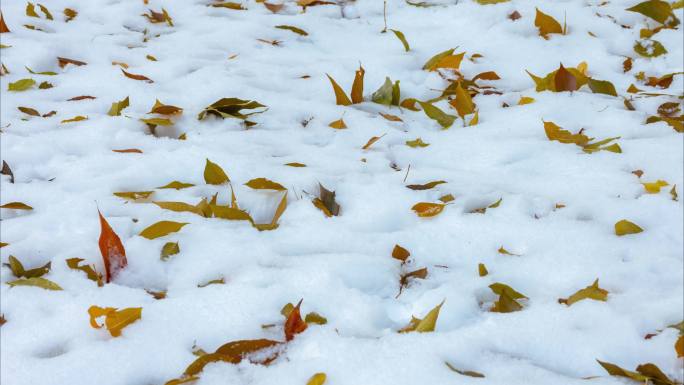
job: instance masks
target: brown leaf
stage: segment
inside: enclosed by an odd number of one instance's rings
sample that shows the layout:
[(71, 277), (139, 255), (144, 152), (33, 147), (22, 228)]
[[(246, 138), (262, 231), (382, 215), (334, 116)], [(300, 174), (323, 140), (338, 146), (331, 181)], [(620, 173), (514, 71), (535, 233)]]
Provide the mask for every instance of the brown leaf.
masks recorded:
[(83, 95), (81, 96), (77, 96), (69, 99), (66, 101), (78, 101), (88, 99), (96, 99), (96, 97), (87, 95)]
[(99, 246), (104, 263), (105, 269), (105, 282), (108, 283), (118, 275), (119, 271), (126, 267), (127, 263), (126, 255), (124, 247), (120, 239), (110, 226), (98, 209), (98, 214), (100, 219), (101, 231), (99, 242)]
[(285, 323), (284, 328), (285, 336), (287, 341), (291, 341), (295, 335), (300, 333), (306, 330), (307, 326), (306, 322), (301, 318), (300, 309), (301, 304), (303, 300), (302, 298), (297, 305), (293, 308), (288, 317)]
[(403, 122), (403, 120), (397, 116), (389, 114), (384, 114), (386, 113), (379, 112), (380, 115), (384, 118), (389, 121), (399, 122)]
[(507, 16), (511, 20), (515, 21), (521, 18), (522, 17), (520, 13), (517, 11), (515, 11)]
[(386, 135), (387, 134), (384, 134), (380, 136), (375, 136), (370, 138), (366, 144), (362, 147), (363, 150), (367, 150), (369, 148), (376, 142)]
[(2, 14), (0, 11), (0, 33), (7, 33), (11, 32), (5, 22)]
[(448, 182), (441, 180), (437, 180), (439, 181), (433, 181), (425, 184), (419, 185), (421, 184), (407, 185), (406, 187), (413, 190), (428, 190), (433, 188), (441, 184), (447, 183)]
[(125, 71), (126, 70), (121, 69), (122, 73), (127, 77), (136, 80), (145, 81), (149, 83), (153, 83), (154, 82), (150, 79), (143, 75), (132, 74)]
[(26, 107), (18, 107), (18, 110), (32, 116), (36, 116), (40, 117), (41, 115), (38, 111), (32, 108)]
[(277, 13), (283, 8), (285, 4), (272, 4), (267, 2), (263, 2), (264, 6), (269, 10), (274, 13)]
[(421, 202), (414, 205), (411, 209), (420, 217), (430, 217), (435, 216), (441, 213), (445, 206), (444, 204), (423, 202)]
[(132, 149), (124, 149), (112, 150), (113, 152), (122, 153), (143, 153), (143, 151), (135, 148), (130, 148)]
[(10, 180), (10, 183), (14, 183), (14, 175), (9, 165), (3, 159), (2, 169), (0, 170), (0, 174), (4, 175), (8, 175)]
[(148, 113), (155, 113), (165, 115), (173, 115), (182, 113), (183, 109), (179, 107), (171, 105), (166, 105), (162, 103), (158, 100), (156, 100), (154, 105)]
[(563, 67), (562, 62), (559, 68), (556, 73), (554, 77), (554, 82), (555, 88), (557, 92), (566, 91), (574, 91), (578, 89), (577, 84), (577, 80), (574, 75), (573, 75)]
[(60, 57), (57, 57), (59, 67), (63, 69), (66, 65), (71, 64), (78, 66), (86, 65), (87, 63), (80, 61), (72, 59)]
[(396, 244), (393, 249), (392, 253), (392, 257), (399, 260), (404, 264), (410, 255), (410, 253), (408, 250), (397, 244)]
[(632, 68), (633, 65), (632, 58), (628, 57), (623, 61), (623, 73), (625, 73), (629, 72)]

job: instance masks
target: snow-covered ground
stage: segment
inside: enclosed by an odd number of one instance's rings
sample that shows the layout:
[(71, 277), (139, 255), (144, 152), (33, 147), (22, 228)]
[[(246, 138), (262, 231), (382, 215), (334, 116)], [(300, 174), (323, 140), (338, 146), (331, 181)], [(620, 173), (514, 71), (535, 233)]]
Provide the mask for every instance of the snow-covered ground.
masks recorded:
[[(211, 0), (160, 1), (44, 0), (55, 20), (25, 16), (26, 2), (3, 0), (2, 13), (11, 32), (2, 34), (1, 62), (10, 73), (1, 77), (1, 150), (15, 181), (3, 174), (1, 203), (24, 202), (34, 210), (1, 209), (2, 263), (13, 254), (28, 269), (52, 263), (46, 278), (64, 288), (61, 292), (5, 284), (16, 279), (9, 267), (1, 268), (1, 379), (2, 385), (152, 385), (178, 378), (196, 357), (193, 348), (211, 352), (228, 341), (265, 338), (284, 342), (282, 306), (303, 299), (302, 314), (316, 312), (327, 318), (327, 325), (311, 325), (286, 345), (270, 365), (219, 362), (206, 365), (197, 384), (304, 385), (315, 372), (327, 373), (327, 384), (628, 384), (634, 381), (609, 376), (596, 359), (633, 371), (638, 364), (653, 363), (672, 379), (682, 381), (684, 364), (673, 348), (679, 332), (666, 326), (683, 321), (683, 135), (664, 122), (644, 124), (663, 102), (682, 103), (683, 77), (677, 74), (668, 89), (650, 87), (634, 77), (640, 72), (657, 77), (684, 70), (682, 29), (663, 29), (654, 36), (669, 52), (656, 58), (639, 57), (633, 48), (641, 29), (659, 24), (627, 9), (639, 1), (512, 1), (484, 6), (473, 0), (426, 0), (423, 8), (398, 0), (387, 1), (386, 27), (402, 31), (411, 47), (408, 53), (391, 30), (384, 33), (383, 0), (356, 0), (302, 8), (290, 0), (275, 14), (255, 0), (243, 1), (244, 10), (210, 7)], [(467, 127), (459, 117), (447, 131), (423, 112), (373, 103), (370, 96), (389, 77), (400, 82), (402, 99), (433, 100), (449, 85), (450, 70), (426, 71), (422, 65), (435, 54), (457, 46), (455, 53), (466, 52), (459, 71), (468, 79), (484, 71), (495, 71), (501, 80), (477, 82), (501, 92), (474, 96), (480, 123)], [(269, 222), (284, 192), (252, 189), (245, 182), (263, 176), (288, 188), (288, 205), (275, 230), (260, 232), (248, 223), (164, 210), (151, 201), (178, 201), (194, 204), (217, 193), (220, 206), (232, 201), (229, 185), (208, 185), (202, 175), (208, 158), (228, 174), (238, 202), (259, 223)], [(98, 208), (123, 242), (129, 265), (102, 288), (64, 262), (77, 256), (103, 273)], [(538, 92), (526, 70), (538, 76), (586, 61), (586, 75), (613, 83), (620, 97), (594, 93), (586, 86), (575, 92)], [(89, 325), (89, 307), (142, 307), (142, 317), (115, 336)], [(214, 101), (230, 97), (259, 101), (269, 109), (248, 119), (258, 124), (247, 128), (241, 119), (196, 116)], [(599, 139), (616, 137), (622, 152), (583, 152), (580, 146), (548, 140), (543, 121)], [(487, 286), (503, 282), (526, 296), (519, 312), (501, 313), (489, 311), (497, 297)], [(364, 103), (338, 106), (327, 73), (348, 93), (360, 63), (365, 70)], [(141, 119), (166, 117), (148, 113), (156, 100), (185, 109), (153, 135)], [(536, 7), (567, 25), (567, 33), (541, 38), (534, 24)], [(397, 333), (415, 316), (421, 318), (444, 300), (434, 332)], [(607, 301), (584, 300), (569, 306), (557, 302), (597, 280), (608, 293)], [(340, 215), (327, 218), (313, 203), (319, 183), (335, 193)], [(137, 234), (161, 220), (189, 223), (179, 231), (151, 241)], [(410, 208), (420, 202), (438, 203), (448, 193), (455, 198), (435, 217), (420, 217)], [(613, 225), (625, 218), (645, 231), (617, 237)], [(429, 271), (425, 279), (412, 278), (398, 297), (401, 274), (424, 267)], [(140, 14), (166, 9), (174, 24), (152, 23)], [(113, 192), (155, 191), (147, 200), (125, 200)], [(37, 82), (29, 91), (8, 91), (9, 84), (30, 77)], [(108, 116), (111, 104), (129, 96), (130, 104), (119, 116)], [(179, 242), (180, 252), (162, 261), (160, 251), (167, 242)], [(396, 243), (412, 253), (406, 265), (391, 256)], [(648, 194), (641, 182), (668, 182), (657, 194)], [(115, 62), (124, 63), (129, 73), (147, 76), (153, 83), (127, 78)], [(405, 186), (440, 180), (447, 182), (426, 190), (411, 190)], [(175, 180), (196, 185), (186, 189), (155, 189)], [(479, 371), (484, 379), (452, 372), (445, 362), (460, 370)], [(665, 94), (651, 97), (626, 92), (631, 83), (645, 92)], [(86, 62), (59, 67), (57, 56)], [(448, 114), (458, 115), (444, 100), (434, 104)], [(405, 143), (418, 137), (430, 146), (413, 148)], [(31, 116), (16, 107), (30, 107), (49, 117)], [(303, 36), (277, 25), (295, 26), (309, 33)], [(65, 23), (64, 7), (79, 13)], [(633, 69), (623, 72), (625, 57), (633, 58)], [(384, 119), (378, 112), (400, 116), (401, 122)], [(347, 129), (328, 127), (342, 117)], [(383, 136), (369, 148), (362, 149), (372, 136)], [(532, 104), (517, 105), (522, 96), (536, 99)], [(478, 276), (479, 263), (486, 265), (489, 275)], [(158, 301), (145, 290), (167, 293)], [(680, 196), (676, 202), (669, 192), (674, 184)], [(626, 107), (622, 97), (632, 98), (633, 112)], [(501, 199), (500, 206), (472, 213)], [(86, 94), (97, 99), (66, 101)], [(223, 277), (225, 284), (200, 285)], [(80, 115), (88, 120), (59, 123)], [(112, 152), (137, 148), (141, 153)], [(54, 87), (37, 88), (45, 80)], [(285, 166), (294, 161), (307, 167)]]

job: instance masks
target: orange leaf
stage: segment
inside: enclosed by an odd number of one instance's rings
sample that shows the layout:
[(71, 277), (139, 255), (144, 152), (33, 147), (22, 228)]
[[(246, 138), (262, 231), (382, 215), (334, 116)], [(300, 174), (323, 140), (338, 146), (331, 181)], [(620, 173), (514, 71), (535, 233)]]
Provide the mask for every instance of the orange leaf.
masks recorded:
[(1, 12), (0, 13), (0, 33), (6, 33), (11, 32), (7, 26), (5, 22)]
[(264, 6), (269, 10), (274, 13), (278, 13), (284, 6), (284, 4), (272, 4), (267, 2), (263, 2)]
[(122, 153), (143, 153), (143, 151), (135, 148), (130, 148), (132, 149), (126, 149), (112, 150), (113, 152)]
[(554, 81), (555, 87), (557, 92), (566, 91), (574, 91), (578, 89), (577, 84), (577, 80), (575, 76), (571, 73), (565, 69), (561, 62), (561, 64), (554, 77)]
[(78, 66), (86, 65), (87, 63), (80, 61), (72, 59), (60, 57), (57, 57), (59, 67), (63, 69), (66, 65), (71, 64)]
[(445, 206), (444, 204), (423, 202), (415, 204), (412, 208), (416, 213), (419, 217), (430, 217), (435, 216), (442, 212)]
[(336, 104), (339, 105), (343, 105), (347, 106), (352, 104), (352, 102), (349, 98), (344, 91), (330, 75), (326, 74), (330, 81), (334, 91), (336, 99)]
[(677, 353), (677, 357), (680, 358), (680, 357), (684, 357), (684, 335), (680, 335), (678, 339), (675, 344), (675, 349)]
[(376, 142), (384, 136), (387, 134), (384, 134), (380, 136), (375, 136), (369, 139), (367, 143), (362, 147), (363, 150), (367, 150), (369, 148)]
[(141, 75), (133, 74), (129, 73), (122, 69), (121, 70), (126, 77), (130, 78), (135, 80), (146, 81), (149, 83), (153, 83), (153, 81), (145, 76)]
[(300, 306), (303, 300), (300, 300), (299, 302), (290, 313), (284, 325), (284, 329), (286, 341), (292, 340), (296, 334), (303, 332), (307, 327), (306, 323), (301, 317), (300, 310)]
[(403, 122), (403, 120), (397, 116), (380, 112), (379, 114), (384, 118), (387, 120), (397, 122)]
[(104, 261), (106, 282), (109, 283), (118, 273), (122, 269), (126, 267), (127, 261), (124, 247), (119, 237), (113, 230), (98, 209), (98, 214), (100, 219), (101, 231), (99, 242), (99, 247)]

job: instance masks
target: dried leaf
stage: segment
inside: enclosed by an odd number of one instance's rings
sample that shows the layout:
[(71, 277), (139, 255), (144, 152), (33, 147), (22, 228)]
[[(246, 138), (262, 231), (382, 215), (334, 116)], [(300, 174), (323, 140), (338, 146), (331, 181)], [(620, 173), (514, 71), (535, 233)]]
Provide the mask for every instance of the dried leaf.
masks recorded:
[(161, 250), (160, 257), (161, 260), (164, 261), (168, 260), (170, 256), (178, 254), (180, 252), (179, 243), (177, 242), (168, 242), (163, 245), (163, 246)]
[(349, 98), (344, 91), (330, 75), (326, 74), (333, 88), (334, 93), (336, 98), (336, 105), (342, 105), (346, 106), (352, 104), (352, 102)]
[(2, 167), (0, 170), (0, 174), (9, 176), (9, 180), (10, 184), (15, 182), (14, 175), (10, 167), (5, 160), (3, 160)]
[(9, 266), (14, 276), (18, 278), (36, 278), (41, 277), (49, 272), (51, 267), (51, 261), (42, 266), (32, 269), (26, 270), (21, 262), (14, 256), (10, 255), (8, 260), (9, 262)]
[(290, 163), (283, 164), (290, 167), (297, 167), (295, 168), (304, 167), (308, 167), (305, 164), (296, 162), (290, 162)]
[(206, 183), (214, 185), (220, 185), (227, 182), (230, 182), (229, 178), (220, 166), (212, 162), (207, 158), (204, 171), (204, 178)]
[(274, 13), (278, 13), (284, 6), (286, 4), (272, 4), (267, 2), (263, 2), (264, 6), (269, 10)]
[(429, 146), (429, 144), (424, 142), (423, 142), (421, 138), (416, 138), (418, 139), (407, 141), (405, 142), (407, 146), (412, 147), (410, 148), (415, 148), (419, 147), (423, 148)]
[(74, 19), (78, 14), (78, 12), (74, 10), (69, 8), (65, 8), (62, 13), (66, 16), (65, 21), (66, 22), (68, 22)]
[(597, 361), (610, 375), (628, 378), (645, 384), (649, 382), (650, 378), (639, 373), (630, 371), (623, 369), (616, 365), (598, 360)]
[(328, 323), (327, 319), (319, 314), (315, 312), (310, 312), (305, 316), (304, 321), (308, 324), (312, 324), (323, 325)]
[(2, 14), (0, 11), (0, 33), (7, 33), (11, 32), (5, 22)]
[(418, 101), (426, 115), (430, 118), (436, 121), (445, 129), (449, 128), (453, 123), (456, 119), (456, 117), (445, 113), (440, 109), (431, 104), (426, 102)]
[(385, 81), (381, 87), (371, 95), (372, 101), (379, 104), (388, 105), (388, 106), (392, 104), (393, 94), (393, 84), (389, 77), (386, 77)]
[(267, 107), (258, 102), (251, 100), (245, 100), (237, 98), (222, 98), (204, 109), (198, 116), (198, 119), (201, 120), (209, 114), (224, 118), (235, 118), (244, 120), (250, 115), (264, 112), (265, 110), (256, 111), (248, 113), (242, 113), (241, 110), (253, 110)]
[(302, 36), (308, 36), (308, 33), (305, 31), (297, 27), (286, 25), (279, 25), (274, 28), (276, 28), (285, 30), (289, 30), (293, 32)]
[(400, 31), (398, 30), (390, 29), (401, 42), (405, 50), (405, 52), (408, 52), (410, 49), (409, 43), (407, 41), (404, 34)]
[(392, 253), (392, 257), (399, 260), (404, 264), (410, 255), (410, 253), (408, 250), (397, 244), (396, 244), (393, 249)]
[(36, 72), (31, 69), (27, 66), (25, 66), (25, 67), (29, 73), (37, 75), (54, 76), (58, 74), (56, 72), (48, 71), (40, 72)]
[[(447, 362), (445, 362), (446, 366), (451, 370), (462, 375), (472, 377), (479, 378), (483, 378), (486, 377), (482, 374), (478, 372), (472, 371), (466, 371), (460, 370), (456, 368)], [(490, 1), (496, 1), (501, 2), (501, 0), (487, 0)], [(478, 0), (478, 2), (484, 1), (482, 0)], [(509, 1), (507, 0), (502, 0), (505, 1)]]
[(159, 189), (174, 189), (178, 190), (196, 186), (193, 184), (176, 181), (172, 181), (166, 185), (160, 187), (156, 187)]
[(247, 9), (243, 7), (241, 3), (229, 2), (225, 2), (227, 3), (219, 3), (211, 4), (212, 7), (221, 8), (226, 8), (234, 10), (245, 10)]
[(15, 82), (11, 83), (8, 84), (8, 91), (25, 91), (31, 88), (36, 84), (35, 80), (28, 78), (24, 79), (22, 79)]
[(18, 110), (32, 116), (36, 116), (40, 117), (41, 115), (38, 111), (32, 108), (26, 107), (18, 107)]
[(545, 38), (548, 38), (548, 34), (553, 33), (559, 34), (563, 34), (563, 29), (558, 21), (553, 18), (553, 17), (542, 12), (536, 7), (535, 25), (539, 30), (539, 35)]
[(152, 80), (145, 76), (144, 75), (134, 74), (128, 72), (123, 69), (121, 69), (122, 73), (127, 77), (131, 79), (142, 81), (145, 81), (149, 83), (153, 83), (153, 80)]
[(458, 82), (455, 91), (455, 98), (448, 103), (456, 109), (460, 117), (464, 118), (465, 116), (475, 112), (475, 106), (469, 93), (469, 92), (463, 89), (460, 82)]
[(684, 335), (680, 335), (675, 344), (675, 350), (677, 354), (677, 358), (679, 358), (684, 357)]
[(433, 71), (440, 67), (438, 67), (438, 65), (441, 60), (452, 55), (455, 49), (456, 48), (452, 48), (438, 54), (429, 59), (424, 65), (422, 69), (425, 70), (429, 71)]
[(307, 385), (323, 385), (325, 382), (327, 377), (325, 373), (316, 373), (307, 381)]
[(488, 271), (486, 267), (483, 263), (479, 263), (478, 266), (478, 275), (481, 277), (487, 276), (488, 275)]
[(59, 67), (62, 68), (66, 67), (69, 63), (70, 64), (78, 66), (82, 66), (88, 64), (85, 62), (76, 60), (62, 57), (57, 57)]
[(412, 331), (421, 332), (434, 332), (439, 313), (445, 301), (443, 301), (434, 308), (422, 319), (413, 318), (411, 322), (406, 327), (399, 330), (399, 333), (414, 332)]
[(653, 40), (643, 40), (641, 41), (637, 41), (634, 46), (634, 51), (640, 55), (644, 57), (651, 58), (657, 57), (662, 55), (668, 53), (667, 49), (659, 41)]
[(647, 0), (625, 10), (639, 13), (656, 21), (662, 24), (668, 24), (673, 27), (680, 23), (679, 22), (674, 14), (671, 6), (667, 2), (658, 0)]
[(88, 99), (96, 99), (96, 97), (87, 95), (83, 95), (81, 96), (77, 96), (69, 99), (66, 101), (78, 101)]
[(245, 185), (253, 189), (262, 189), (282, 191), (288, 190), (280, 184), (265, 178), (256, 178), (248, 181)]
[(113, 195), (126, 199), (133, 200), (137, 200), (146, 199), (155, 192), (153, 191), (141, 191), (139, 192), (117, 192), (113, 193)]
[(564, 68), (561, 62), (559, 69), (556, 72), (554, 79), (554, 83), (556, 92), (569, 91), (574, 91), (578, 89), (577, 80), (575, 76)]
[(47, 290), (52, 290), (56, 291), (63, 290), (60, 286), (53, 282), (47, 279), (40, 277), (35, 278), (21, 279), (6, 282), (9, 286), (13, 287), (18, 286), (27, 286), (38, 287)]
[(411, 209), (420, 217), (431, 217), (435, 216), (439, 214), (444, 210), (445, 204), (421, 202), (414, 205)]
[(357, 104), (363, 102), (363, 97), (364, 79), (365, 71), (362, 66), (359, 66), (359, 69), (355, 71), (355, 76), (352, 87), (351, 94), (351, 100), (352, 104)]
[(343, 119), (341, 118), (337, 120), (330, 123), (328, 126), (335, 129), (346, 129), (347, 127)]
[(406, 187), (413, 190), (428, 190), (433, 188), (441, 184), (447, 183), (448, 182), (441, 180), (437, 180), (439, 181), (433, 181), (425, 184), (419, 185), (421, 184), (407, 185)]
[(576, 134), (573, 134), (568, 131), (563, 129), (552, 122), (543, 122), (545, 132), (549, 140), (553, 141), (557, 141), (568, 144), (572, 143), (580, 146), (584, 146), (588, 144), (588, 142), (594, 138), (590, 138), (580, 132)]
[(617, 97), (618, 95), (614, 86), (611, 82), (607, 81), (597, 80), (589, 78), (588, 84), (593, 93), (597, 93), (609, 95)]
[(30, 206), (22, 202), (9, 202), (0, 206), (0, 208), (8, 209), (21, 210), (33, 210), (33, 207)]
[(98, 244), (103, 258), (105, 269), (105, 282), (108, 283), (112, 281), (120, 271), (127, 266), (127, 262), (125, 249), (119, 237), (113, 230), (98, 209), (99, 220), (100, 218), (101, 232)]
[(615, 235), (622, 236), (630, 234), (635, 234), (643, 232), (642, 228), (632, 222), (623, 219), (615, 223)]
[(153, 113), (165, 115), (174, 115), (182, 113), (183, 109), (179, 107), (171, 105), (166, 105), (162, 103), (158, 100), (156, 100), (152, 108), (148, 113)]
[(678, 201), (678, 195), (676, 191), (676, 185), (673, 185), (672, 189), (670, 190), (670, 194), (672, 198), (673, 201)]
[(187, 225), (189, 223), (185, 223), (170, 221), (161, 221), (151, 225), (143, 230), (141, 232), (139, 235), (150, 240), (164, 236), (181, 230), (183, 226)]
[(397, 116), (389, 114), (384, 114), (386, 113), (379, 112), (380, 115), (384, 118), (389, 121), (399, 122), (403, 122), (403, 120)]
[(596, 279), (593, 284), (585, 288), (580, 290), (573, 294), (567, 299), (558, 299), (559, 303), (565, 304), (569, 306), (579, 301), (586, 299), (591, 299), (599, 301), (606, 301), (609, 292), (599, 287), (599, 281), (600, 280)]
[[(110, 307), (104, 308), (96, 306), (91, 306), (88, 310), (90, 318), (90, 323), (93, 328), (100, 328), (105, 326), (113, 338), (121, 335), (122, 329), (140, 319), (141, 320), (142, 308), (127, 308), (119, 310)], [(97, 319), (103, 316), (105, 317), (105, 321), (104, 325), (97, 324)]]
[(102, 275), (96, 271), (94, 265), (84, 265), (80, 266), (80, 262), (84, 261), (84, 259), (78, 258), (71, 258), (66, 260), (66, 263), (69, 268), (73, 270), (78, 270), (86, 273), (88, 279), (96, 282), (100, 287), (104, 284)]
[(642, 182), (641, 184), (643, 185), (646, 192), (652, 194), (656, 194), (660, 192), (661, 188), (669, 185), (666, 181), (662, 180), (657, 180), (656, 182), (646, 183)]
[(300, 307), (303, 300), (300, 300), (298, 304), (294, 307), (288, 316), (285, 322), (284, 329), (286, 341), (291, 341), (295, 335), (300, 333), (307, 329), (307, 323), (301, 318), (300, 311)]
[(520, 254), (516, 254), (512, 253), (507, 250), (502, 246), (501, 245), (497, 252), (504, 255), (516, 256), (520, 256)]
[(387, 134), (384, 134), (380, 136), (374, 136), (370, 138), (367, 142), (362, 148), (362, 150), (366, 150), (379, 140), (384, 136)]

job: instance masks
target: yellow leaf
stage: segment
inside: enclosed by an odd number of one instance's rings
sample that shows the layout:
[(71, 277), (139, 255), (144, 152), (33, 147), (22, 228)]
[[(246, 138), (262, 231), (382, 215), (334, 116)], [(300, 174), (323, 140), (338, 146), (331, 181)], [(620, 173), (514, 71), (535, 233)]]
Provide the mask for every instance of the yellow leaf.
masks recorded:
[(352, 102), (343, 90), (337, 83), (330, 75), (326, 74), (330, 81), (334, 91), (336, 99), (336, 104), (339, 105), (343, 105), (347, 106), (352, 104)]
[(488, 271), (486, 267), (483, 263), (479, 263), (478, 266), (478, 275), (481, 277), (487, 276), (488, 275)]
[(113, 337), (117, 337), (121, 335), (121, 330), (127, 326), (141, 318), (142, 308), (127, 308), (120, 310), (111, 307), (103, 308), (96, 306), (91, 306), (88, 311), (90, 318), (90, 323), (93, 328), (100, 328), (104, 325), (98, 325), (96, 319), (105, 315), (105, 326)]
[(1, 205), (0, 208), (10, 209), (21, 210), (33, 210), (33, 208), (32, 207), (21, 202), (12, 202)]
[(172, 255), (178, 254), (180, 252), (179, 243), (177, 242), (166, 242), (162, 248), (160, 255), (160, 259), (165, 261), (166, 260)]
[(563, 29), (558, 21), (557, 21), (552, 17), (542, 12), (536, 7), (535, 25), (539, 30), (539, 35), (547, 39), (549, 33), (563, 34)]
[(362, 147), (363, 150), (367, 150), (369, 148), (376, 142), (386, 135), (387, 134), (384, 134), (380, 136), (375, 136), (369, 139), (367, 143)]
[(183, 226), (187, 225), (189, 223), (184, 223), (169, 221), (160, 221), (144, 229), (139, 235), (145, 238), (149, 239), (153, 239), (161, 237), (181, 230)]
[(586, 145), (592, 139), (581, 133), (573, 134), (569, 131), (563, 129), (552, 122), (543, 122), (545, 131), (547, 136), (549, 140), (555, 140), (565, 144), (571, 143), (576, 144), (582, 146)]
[(520, 100), (518, 101), (518, 105), (523, 105), (530, 104), (535, 102), (535, 99), (531, 97), (521, 96)]
[(435, 328), (436, 324), (441, 308), (445, 302), (444, 299), (441, 303), (434, 308), (422, 319), (418, 319), (414, 317), (412, 319), (408, 326), (399, 330), (400, 333), (413, 332), (413, 331), (420, 332), (433, 332)]
[(120, 101), (112, 103), (112, 104), (108, 113), (109, 116), (119, 116), (121, 115), (121, 111), (129, 106), (129, 97), (127, 96), (126, 98)]
[(384, 118), (387, 120), (397, 122), (402, 122), (403, 120), (397, 116), (380, 112), (379, 114)]
[(454, 48), (447, 50), (436, 55), (431, 58), (424, 64), (423, 69), (429, 71), (433, 71), (437, 69), (437, 64), (444, 58), (449, 56), (453, 54), (455, 48)]
[(469, 126), (473, 126), (478, 124), (479, 122), (479, 111), (476, 110), (474, 115), (469, 124), (467, 125)]
[(430, 144), (423, 142), (421, 138), (416, 138), (418, 139), (407, 141), (406, 140), (406, 145), (412, 148), (422, 147), (426, 147)]
[(294, 167), (306, 167), (306, 165), (302, 163), (294, 162), (290, 162), (292, 163), (288, 163), (284, 164), (287, 166)]
[(329, 124), (329, 127), (336, 129), (346, 129), (347, 127), (345, 123), (341, 117), (339, 120), (334, 121)]
[(670, 195), (671, 195), (673, 201), (678, 201), (678, 195), (676, 191), (676, 185), (674, 185), (670, 191)]
[(166, 201), (164, 202), (160, 201), (152, 202), (152, 203), (163, 209), (172, 211), (177, 212), (189, 212), (200, 215), (204, 215), (201, 211), (198, 206), (194, 206), (190, 204), (183, 202), (170, 202)]
[(559, 299), (559, 303), (565, 304), (569, 306), (579, 301), (586, 299), (591, 299), (599, 301), (606, 301), (609, 292), (599, 287), (599, 281), (600, 280), (596, 279), (593, 284), (585, 288), (578, 291), (566, 299)]
[(351, 102), (354, 104), (361, 103), (363, 100), (363, 91), (364, 79), (365, 71), (361, 65), (355, 73), (355, 78), (352, 86), (351, 97)]
[(156, 188), (161, 189), (174, 189), (178, 190), (186, 188), (196, 186), (193, 184), (180, 182), (178, 181), (173, 181), (164, 186), (158, 187)]
[(146, 199), (155, 192), (153, 191), (141, 191), (139, 192), (116, 192), (112, 194), (114, 195), (123, 198), (133, 200), (137, 200)]
[(327, 377), (325, 373), (316, 373), (308, 380), (307, 385), (323, 385), (325, 382)]
[(88, 118), (87, 116), (77, 116), (75, 117), (70, 119), (62, 120), (61, 123), (67, 123), (80, 121), (85, 120), (89, 119)]
[(232, 220), (246, 220), (253, 224), (253, 220), (249, 214), (245, 211), (235, 207), (224, 206), (212, 204), (211, 207), (211, 211), (214, 217), (223, 219)]
[(230, 182), (229, 178), (220, 166), (212, 162), (207, 158), (204, 171), (204, 179), (207, 184), (218, 185), (222, 184), (226, 182)]
[(627, 220), (621, 220), (616, 222), (614, 228), (615, 226), (615, 235), (621, 236), (643, 232), (643, 229), (634, 223)]
[(263, 189), (283, 191), (287, 189), (280, 184), (265, 178), (256, 178), (248, 181), (245, 185), (253, 189)]
[(447, 183), (448, 182), (441, 180), (437, 180), (439, 181), (434, 181), (424, 184), (419, 184), (407, 185), (406, 187), (413, 190), (426, 190), (431, 189), (441, 184)]
[(141, 121), (149, 125), (154, 126), (169, 126), (173, 124), (173, 123), (170, 119), (162, 118), (149, 118), (145, 119), (138, 119)]
[(183, 109), (179, 107), (171, 105), (166, 105), (158, 100), (156, 100), (152, 108), (148, 113), (153, 113), (165, 115), (174, 115), (182, 113)]
[(12, 281), (5, 282), (12, 287), (19, 286), (29, 286), (38, 287), (43, 289), (48, 290), (58, 291), (63, 290), (60, 286), (53, 282), (47, 279), (40, 277), (34, 277), (30, 278), (24, 278)]
[(657, 180), (656, 182), (646, 183), (643, 182), (641, 183), (644, 187), (647, 193), (654, 194), (656, 194), (660, 192), (661, 188), (669, 185), (666, 181), (662, 180)]
[(460, 82), (456, 86), (455, 94), (455, 98), (449, 104), (453, 106), (457, 111), (459, 115), (462, 118), (474, 112), (475, 107), (469, 92), (463, 89)]
[(498, 252), (499, 253), (505, 255), (517, 256), (521, 256), (519, 254), (515, 254), (508, 251), (502, 246), (497, 250)]
[(416, 213), (419, 217), (432, 217), (437, 215), (441, 213), (446, 205), (442, 204), (423, 202), (415, 204), (412, 208)]
[(254, 224), (254, 227), (260, 231), (277, 229), (278, 225), (278, 221), (286, 209), (287, 207), (287, 191), (283, 196), (278, 206), (270, 223), (266, 224)]

